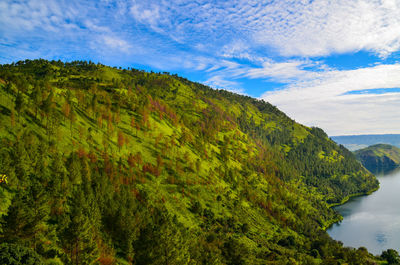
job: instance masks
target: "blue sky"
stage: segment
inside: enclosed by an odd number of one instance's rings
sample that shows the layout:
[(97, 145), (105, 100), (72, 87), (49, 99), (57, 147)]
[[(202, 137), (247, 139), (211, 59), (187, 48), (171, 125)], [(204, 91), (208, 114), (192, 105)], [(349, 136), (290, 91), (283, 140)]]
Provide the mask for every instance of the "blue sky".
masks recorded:
[(67, 61), (76, 60), (90, 60), (113, 66), (132, 67), (149, 70), (171, 72), (208, 85), (264, 99), (277, 106), (295, 120), (304, 124), (323, 128), (330, 135), (385, 133), (400, 133), (400, 0), (360, 0), (268, 1), (234, 0), (230, 1), (180, 0), (171, 1), (133, 0), (66, 1), (42, 0), (30, 0), (18, 1), (2, 0), (0, 4), (0, 63), (8, 63), (19, 60), (41, 58)]

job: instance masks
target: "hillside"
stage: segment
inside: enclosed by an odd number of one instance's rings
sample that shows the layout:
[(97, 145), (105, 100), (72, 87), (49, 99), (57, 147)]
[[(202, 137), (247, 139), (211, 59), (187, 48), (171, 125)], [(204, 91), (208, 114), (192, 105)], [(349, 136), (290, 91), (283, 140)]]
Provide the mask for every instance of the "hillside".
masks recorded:
[(376, 144), (363, 149), (357, 150), (355, 154), (358, 160), (368, 169), (372, 172), (379, 170), (387, 170), (392, 169), (400, 165), (400, 148), (391, 145), (385, 144)]
[(359, 135), (337, 136), (333, 136), (330, 138), (336, 142), (336, 143), (344, 145), (347, 148), (352, 151), (368, 147), (369, 146), (377, 144), (387, 144), (396, 146), (400, 148), (400, 134), (377, 134), (375, 135)]
[(364, 249), (352, 250), (331, 239), (324, 230), (341, 217), (329, 207), (356, 194), (366, 194), (378, 188), (378, 181), (358, 162), (350, 151), (335, 144), (320, 128), (309, 128), (295, 122), (269, 103), (248, 97), (210, 88), (167, 73), (150, 73), (133, 69), (119, 69), (81, 61), (66, 63), (59, 61), (27, 60), (0, 67), (0, 172), (8, 178), (0, 184), (0, 214), (1, 220), (0, 263), (5, 264), (13, 257), (19, 257), (23, 264), (89, 264), (95, 262), (101, 264), (264, 264), (368, 264), (374, 258)]

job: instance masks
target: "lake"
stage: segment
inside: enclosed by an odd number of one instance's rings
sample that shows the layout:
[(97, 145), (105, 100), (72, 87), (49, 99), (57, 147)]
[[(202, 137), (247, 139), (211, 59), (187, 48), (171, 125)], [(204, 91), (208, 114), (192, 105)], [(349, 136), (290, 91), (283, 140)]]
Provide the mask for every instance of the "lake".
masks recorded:
[(380, 254), (384, 250), (390, 248), (400, 251), (400, 169), (395, 170), (384, 174), (377, 174), (380, 184), (380, 189), (370, 195), (353, 198), (343, 205), (334, 208), (343, 216), (343, 220), (339, 223), (335, 224), (327, 230), (330, 236), (336, 240), (342, 241), (344, 245), (357, 248), (364, 245), (372, 254)]

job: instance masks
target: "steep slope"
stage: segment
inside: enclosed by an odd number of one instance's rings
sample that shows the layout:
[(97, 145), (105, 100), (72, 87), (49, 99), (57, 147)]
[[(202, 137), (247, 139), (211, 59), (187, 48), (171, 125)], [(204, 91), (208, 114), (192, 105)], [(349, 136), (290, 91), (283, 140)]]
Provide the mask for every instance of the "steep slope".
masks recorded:
[[(371, 257), (364, 249), (356, 250), (347, 249), (329, 238), (323, 229), (340, 218), (329, 206), (355, 194), (366, 193), (379, 187), (377, 180), (356, 161), (352, 153), (331, 141), (321, 129), (306, 127), (295, 122), (269, 103), (223, 91), (217, 91), (174, 75), (144, 72), (133, 69), (121, 70), (87, 62), (66, 63), (42, 60), (26, 61), (0, 67), (0, 169), (8, 178), (8, 183), (0, 183), (2, 244), (3, 249), (22, 249), (47, 261), (80, 264), (96, 261), (102, 264), (124, 263), (151, 264), (317, 264), (335, 260), (364, 265)], [(5, 252), (0, 260), (13, 254)]]
[(357, 150), (355, 154), (358, 160), (368, 169), (372, 172), (379, 170), (387, 170), (392, 169), (400, 165), (400, 148), (391, 145), (385, 144), (376, 144), (378, 145), (373, 145), (363, 149)]

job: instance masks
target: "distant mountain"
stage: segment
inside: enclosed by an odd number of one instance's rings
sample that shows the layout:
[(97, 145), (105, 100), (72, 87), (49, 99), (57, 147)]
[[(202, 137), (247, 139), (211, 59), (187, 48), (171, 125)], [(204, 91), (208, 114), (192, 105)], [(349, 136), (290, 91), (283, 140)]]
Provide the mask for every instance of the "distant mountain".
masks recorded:
[(343, 145), (350, 150), (353, 151), (377, 144), (388, 144), (400, 147), (400, 134), (378, 134), (376, 135), (360, 135), (338, 136), (332, 136), (331, 139), (337, 143)]
[(385, 144), (378, 144), (356, 151), (355, 153), (358, 160), (369, 170), (373, 172), (380, 170), (385, 170), (392, 169), (400, 165), (400, 148), (391, 145)]

